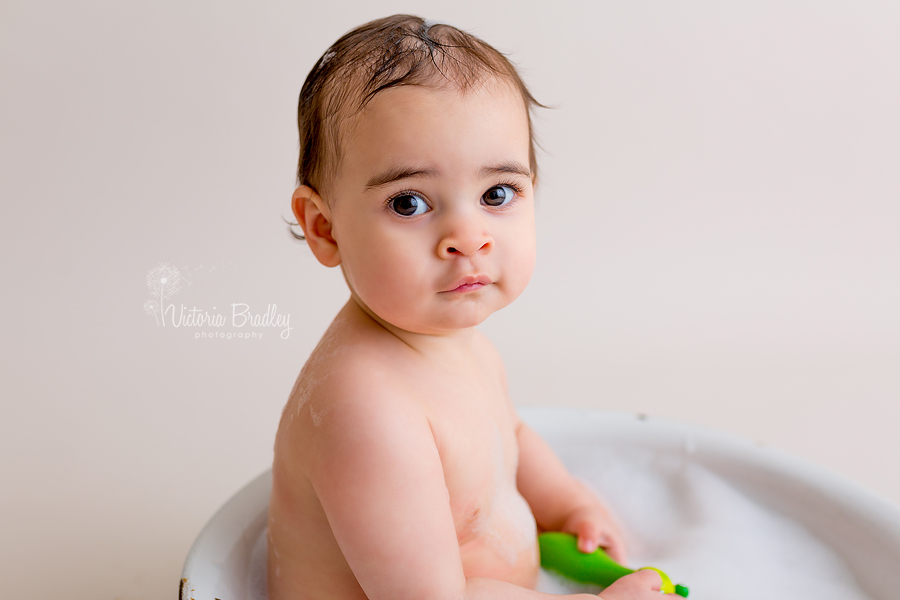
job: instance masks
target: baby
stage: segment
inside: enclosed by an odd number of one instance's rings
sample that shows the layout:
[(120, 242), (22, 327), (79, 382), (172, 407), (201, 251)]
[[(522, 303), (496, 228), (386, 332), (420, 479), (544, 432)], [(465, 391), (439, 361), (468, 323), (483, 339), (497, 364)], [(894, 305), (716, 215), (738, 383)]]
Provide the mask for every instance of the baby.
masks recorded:
[[(555, 598), (535, 591), (539, 567), (537, 530), (559, 530), (574, 533), (583, 552), (604, 546), (613, 558), (624, 561), (622, 538), (601, 502), (569, 473), (541, 438), (519, 419), (508, 396), (503, 365), (497, 350), (475, 326), (517, 298), (529, 282), (535, 259), (534, 189), (536, 165), (529, 110), (537, 104), (506, 57), (484, 42), (452, 27), (401, 14), (369, 23), (343, 36), (320, 59), (304, 82), (299, 101), (300, 161), (292, 207), (314, 256), (327, 267), (340, 266), (351, 295), (303, 367), (283, 413), (276, 440), (268, 529), (268, 579), (270, 600), (385, 600)], [(656, 572), (640, 571), (619, 580), (602, 593), (605, 600), (658, 598), (660, 582)]]

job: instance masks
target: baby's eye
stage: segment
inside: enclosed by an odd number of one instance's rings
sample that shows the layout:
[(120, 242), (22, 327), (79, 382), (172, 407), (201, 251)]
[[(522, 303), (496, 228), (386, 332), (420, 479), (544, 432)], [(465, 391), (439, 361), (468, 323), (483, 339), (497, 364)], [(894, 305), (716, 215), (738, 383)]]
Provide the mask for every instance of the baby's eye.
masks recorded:
[(417, 216), (426, 212), (430, 209), (424, 199), (416, 194), (408, 193), (404, 193), (390, 199), (388, 203), (391, 209), (396, 213), (405, 217)]
[(482, 197), (483, 203), (489, 206), (496, 207), (502, 206), (510, 202), (515, 196), (515, 191), (510, 185), (498, 185), (489, 189)]

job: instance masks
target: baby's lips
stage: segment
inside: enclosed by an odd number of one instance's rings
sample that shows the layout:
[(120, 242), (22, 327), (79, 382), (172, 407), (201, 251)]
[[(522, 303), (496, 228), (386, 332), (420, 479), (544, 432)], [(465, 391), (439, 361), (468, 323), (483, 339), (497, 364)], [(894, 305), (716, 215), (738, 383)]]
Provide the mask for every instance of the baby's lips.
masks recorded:
[(448, 288), (442, 291), (450, 292), (457, 289), (462, 286), (468, 285), (479, 284), (486, 285), (492, 282), (490, 278), (482, 273), (477, 275), (470, 275), (459, 278)]

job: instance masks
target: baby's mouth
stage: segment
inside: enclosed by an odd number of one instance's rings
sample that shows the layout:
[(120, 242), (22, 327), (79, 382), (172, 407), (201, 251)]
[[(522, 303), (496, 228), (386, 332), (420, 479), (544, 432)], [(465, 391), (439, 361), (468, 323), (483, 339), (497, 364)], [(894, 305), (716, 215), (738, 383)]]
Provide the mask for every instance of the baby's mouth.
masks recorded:
[(478, 275), (472, 275), (463, 277), (455, 281), (449, 288), (442, 291), (441, 293), (459, 293), (473, 291), (480, 289), (493, 282), (486, 275), (480, 274)]

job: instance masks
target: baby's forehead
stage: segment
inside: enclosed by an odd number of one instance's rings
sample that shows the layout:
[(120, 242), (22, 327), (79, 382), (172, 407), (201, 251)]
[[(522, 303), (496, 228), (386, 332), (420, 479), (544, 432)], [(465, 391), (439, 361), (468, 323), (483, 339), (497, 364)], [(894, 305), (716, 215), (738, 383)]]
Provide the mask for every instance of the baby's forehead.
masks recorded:
[[(437, 165), (453, 156), (464, 157), (477, 163), (477, 168), (483, 167), (479, 160), (497, 163), (519, 162), (529, 166), (530, 128), (525, 100), (517, 89), (501, 81), (491, 81), (482, 86), (465, 89), (447, 85), (437, 86), (402, 86), (385, 90), (376, 96), (361, 110), (344, 122), (340, 151), (348, 169), (355, 173), (373, 166), (395, 166), (427, 168), (428, 164)], [(474, 163), (457, 158), (456, 165)]]
[[(451, 80), (435, 78), (424, 83), (411, 84), (387, 88), (372, 96), (361, 108), (360, 113), (364, 113), (369, 106), (377, 100), (383, 103), (390, 98), (392, 94), (403, 94), (412, 101), (426, 97), (442, 99), (447, 103), (466, 98), (489, 98), (496, 99), (500, 98), (520, 106), (524, 109), (528, 108), (523, 94), (512, 81), (497, 75), (484, 75), (476, 82), (470, 82), (464, 86)], [(439, 92), (432, 95), (428, 92)]]
[[(477, 84), (464, 87), (448, 81), (436, 81), (425, 84), (413, 84), (388, 88), (380, 91), (357, 105), (356, 109), (338, 118), (335, 124), (337, 128), (339, 148), (336, 149), (339, 156), (359, 138), (360, 126), (375, 115), (389, 111), (400, 112), (400, 118), (394, 120), (393, 127), (404, 127), (402, 115), (403, 110), (429, 107), (442, 113), (442, 119), (451, 121), (460, 117), (451, 111), (442, 112), (441, 104), (449, 107), (459, 98), (486, 97), (505, 103), (504, 112), (511, 110), (520, 112), (523, 117), (523, 131), (529, 129), (527, 100), (515, 83), (496, 75), (486, 77)], [(380, 122), (378, 126), (387, 127), (387, 123)], [(427, 94), (432, 91), (443, 92), (438, 94)], [(402, 94), (402, 102), (397, 101)], [(417, 91), (425, 92), (420, 95)], [(404, 93), (410, 91), (415, 93)]]

